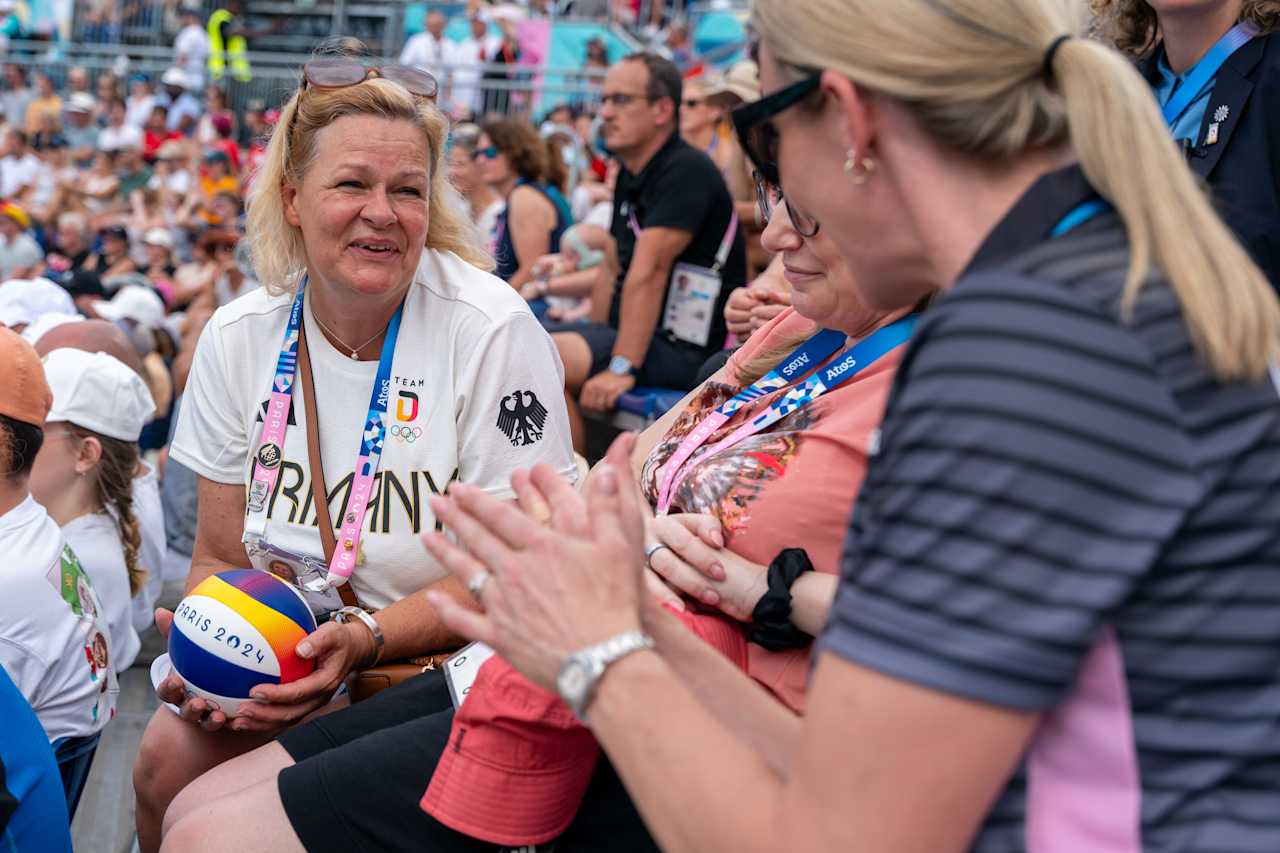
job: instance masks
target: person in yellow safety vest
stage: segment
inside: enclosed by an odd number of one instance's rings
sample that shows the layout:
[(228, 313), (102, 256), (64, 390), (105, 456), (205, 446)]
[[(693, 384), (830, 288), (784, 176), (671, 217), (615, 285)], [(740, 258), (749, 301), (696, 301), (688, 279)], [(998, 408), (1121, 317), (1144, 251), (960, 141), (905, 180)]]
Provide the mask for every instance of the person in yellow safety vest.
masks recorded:
[(219, 8), (212, 13), (207, 24), (210, 51), (208, 66), (211, 82), (220, 82), (223, 78), (229, 60), (232, 77), (238, 82), (247, 83), (253, 78), (247, 55), (248, 46), (242, 28), (240, 3), (233, 0), (225, 5), (230, 8)]

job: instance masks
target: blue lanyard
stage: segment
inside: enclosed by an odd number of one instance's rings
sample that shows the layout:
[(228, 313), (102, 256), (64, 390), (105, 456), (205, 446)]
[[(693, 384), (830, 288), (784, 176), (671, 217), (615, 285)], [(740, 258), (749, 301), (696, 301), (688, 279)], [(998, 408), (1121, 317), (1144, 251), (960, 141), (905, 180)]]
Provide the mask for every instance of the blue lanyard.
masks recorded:
[[(388, 408), (391, 372), (404, 306), (403, 301), (389, 321), (382, 346), (376, 375), (371, 392), (365, 427), (362, 434), (359, 456), (369, 456), (375, 453), (380, 454), (385, 436), (385, 416)], [(283, 368), (288, 367), (288, 386), (292, 385), (296, 364), (296, 347), (307, 280), (305, 276), (299, 286), (285, 334), (285, 338), (277, 368), (277, 384), (281, 382)], [(286, 362), (286, 351), (291, 348), (292, 354)], [(373, 471), (377, 469), (376, 458)]]
[[(296, 373), (298, 344), (302, 321), (305, 291), (308, 280), (304, 275), (293, 301), (277, 362), (272, 392), (260, 445), (256, 458), (248, 503), (245, 530), (246, 535), (263, 536), (266, 522), (266, 500), (276, 480)], [(391, 372), (404, 307), (402, 302), (388, 324), (361, 436), (352, 494), (367, 486), (379, 467), (386, 431), (385, 419), (389, 403)], [(345, 518), (342, 530), (354, 549), (366, 507), (361, 503), (347, 514), (355, 520), (348, 524)], [(345, 553), (335, 553), (331, 567), (331, 579), (335, 566), (353, 562), (353, 556)], [(350, 575), (348, 566), (343, 579)]]
[(794, 350), (766, 375), (737, 394), (718, 408), (717, 413), (729, 417), (744, 405), (758, 398), (788, 385), (839, 350), (848, 338), (843, 332), (824, 328)]
[(1249, 42), (1257, 33), (1256, 26), (1247, 21), (1236, 25), (1218, 40), (1209, 51), (1182, 81), (1181, 85), (1162, 108), (1165, 123), (1172, 127), (1209, 84), (1215, 79), (1218, 72), (1228, 59), (1240, 48)]
[[(846, 340), (844, 333), (832, 330), (821, 330), (784, 359), (778, 367), (722, 405), (689, 431), (660, 471), (656, 509), (659, 515), (665, 515), (670, 509), (676, 488), (687, 472), (684, 464), (740, 407), (766, 393), (785, 387), (840, 349)], [(799, 386), (795, 387), (775, 401), (760, 415), (739, 427), (728, 436), (706, 451), (707, 456), (718, 453), (763, 430), (831, 390), (845, 383), (885, 354), (908, 340), (915, 326), (916, 316), (912, 315), (878, 330), (851, 348), (844, 357), (820, 370)]]
[(914, 331), (919, 315), (912, 314), (878, 330), (852, 347), (843, 357), (827, 366), (774, 402), (768, 410), (751, 421), (751, 425), (758, 431), (850, 380), (860, 372), (894, 349), (906, 343)]
[(1101, 213), (1110, 209), (1110, 204), (1100, 199), (1093, 199), (1082, 203), (1068, 212), (1051, 231), (1050, 236), (1055, 238), (1067, 233), (1082, 225)]

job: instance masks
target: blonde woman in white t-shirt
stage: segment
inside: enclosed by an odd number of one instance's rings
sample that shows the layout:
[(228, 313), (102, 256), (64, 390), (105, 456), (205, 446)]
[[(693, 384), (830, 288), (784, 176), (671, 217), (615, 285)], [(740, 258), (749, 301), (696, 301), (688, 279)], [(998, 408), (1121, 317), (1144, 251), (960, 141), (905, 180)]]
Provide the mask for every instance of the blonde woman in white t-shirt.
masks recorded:
[[(444, 629), (421, 591), (432, 589), (470, 603), (470, 593), (424, 552), (419, 536), (436, 525), (426, 500), (456, 480), (508, 497), (511, 472), (546, 461), (569, 477), (575, 470), (562, 396), (562, 369), (548, 337), (516, 292), (488, 272), (492, 265), (448, 180), (444, 156), (448, 121), (434, 103), (435, 80), (401, 65), (368, 70), (349, 57), (328, 56), (305, 65), (302, 85), (284, 108), (255, 183), (246, 232), (261, 288), (221, 307), (208, 323), (195, 353), (169, 457), (198, 474), (198, 524), (188, 588), (217, 571), (249, 566), (270, 570), (279, 551), (334, 569), (342, 557), (326, 560), (313, 494), (318, 474), (309, 463), (304, 368), (295, 368), (287, 419), (269, 418), (282, 434), (264, 427), (282, 347), (307, 345), (312, 369), (325, 494), (334, 526), (351, 525), (355, 565), (348, 584), (367, 613), (324, 623), (298, 651), (317, 662), (314, 674), (287, 686), (260, 686), (233, 721), (198, 699), (185, 700), (180, 679), (172, 674), (158, 689), (162, 699), (182, 705), (180, 715), (161, 707), (147, 727), (135, 769), (139, 842), (144, 852), (158, 848), (162, 818), (178, 791), (202, 773), (259, 746), (269, 761), (285, 764), (289, 753), (272, 739), (328, 703), (349, 672), (374, 663), (455, 648), (459, 638)], [(363, 507), (350, 502), (368, 415), (381, 400), (385, 430), (373, 491)], [(333, 593), (312, 606), (340, 606)], [(156, 622), (165, 631), (172, 617), (161, 611)], [(238, 790), (246, 781), (238, 776), (225, 782)], [(274, 478), (256, 463), (268, 459)]]

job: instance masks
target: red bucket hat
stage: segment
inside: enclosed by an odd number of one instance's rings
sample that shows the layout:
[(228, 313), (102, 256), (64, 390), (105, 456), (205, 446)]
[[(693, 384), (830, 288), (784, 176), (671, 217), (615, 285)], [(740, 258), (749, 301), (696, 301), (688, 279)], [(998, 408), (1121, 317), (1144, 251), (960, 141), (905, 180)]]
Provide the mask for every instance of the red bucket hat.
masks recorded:
[[(547, 843), (565, 832), (576, 815), (596, 767), (601, 750), (594, 737), (557, 695), (533, 684), (496, 654), (482, 666), (466, 699), (454, 717), (449, 741), (419, 806), (444, 825), (478, 840), (514, 847)], [(672, 611), (687, 627), (745, 671), (747, 664), (747, 646), (742, 626), (721, 614)]]

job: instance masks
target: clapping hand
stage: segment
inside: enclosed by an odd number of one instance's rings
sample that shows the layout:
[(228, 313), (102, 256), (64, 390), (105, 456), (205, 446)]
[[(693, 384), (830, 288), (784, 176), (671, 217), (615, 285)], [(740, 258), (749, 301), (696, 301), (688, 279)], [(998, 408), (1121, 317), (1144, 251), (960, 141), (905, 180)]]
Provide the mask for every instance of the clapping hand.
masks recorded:
[[(477, 488), (454, 484), (446, 497), (432, 497), (431, 506), (438, 520), (457, 537), (457, 545), (440, 533), (430, 532), (423, 539), (430, 552), (477, 595), (484, 612), (468, 611), (446, 596), (433, 592), (426, 593), (448, 626), (464, 636), (487, 643), (534, 682), (550, 689), (566, 655), (640, 626), (645, 593), (642, 585), (644, 518), (639, 491), (626, 481), (634, 436), (624, 435), (614, 442), (603, 465), (594, 472), (584, 497), (547, 464), (513, 474), (512, 481), (518, 504), (503, 501)], [(545, 526), (532, 515), (540, 505), (550, 510), (550, 524)]]

